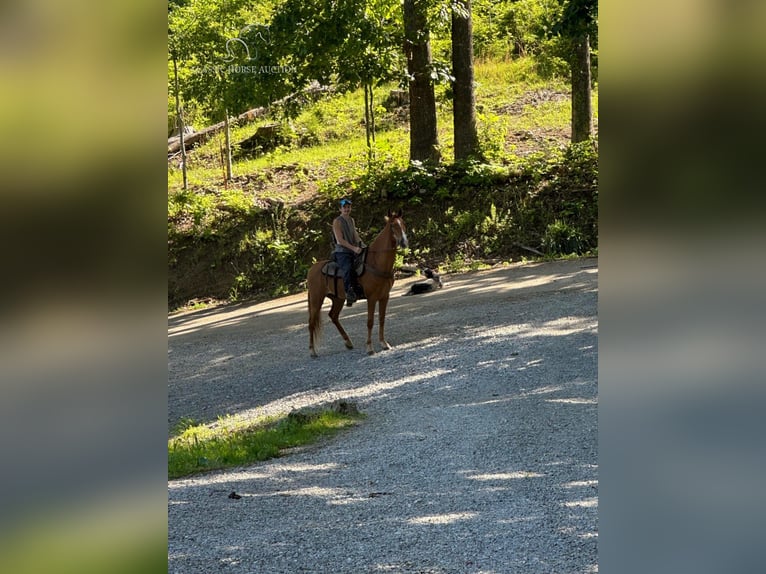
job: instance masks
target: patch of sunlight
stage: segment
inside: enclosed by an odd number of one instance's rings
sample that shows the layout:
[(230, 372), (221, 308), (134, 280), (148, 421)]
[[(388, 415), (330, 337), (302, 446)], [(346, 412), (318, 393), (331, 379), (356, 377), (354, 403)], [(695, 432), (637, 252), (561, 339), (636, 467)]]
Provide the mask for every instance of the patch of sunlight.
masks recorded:
[(582, 500), (563, 503), (563, 506), (571, 508), (577, 507), (586, 508), (594, 508), (598, 506), (598, 498), (588, 498)]
[(494, 366), (498, 369), (502, 369), (510, 367), (509, 363), (517, 360), (517, 357), (513, 356), (507, 358), (490, 360), (477, 362), (476, 367)]
[(507, 397), (500, 399), (491, 399), (484, 401), (469, 403), (456, 404), (454, 407), (462, 408), (463, 407), (473, 407), (490, 405), (494, 404), (505, 403), (516, 399), (512, 397)]
[(444, 343), (443, 337), (429, 337), (431, 338), (421, 339), (408, 343), (399, 343), (396, 345), (396, 349), (401, 351), (402, 350), (412, 349), (415, 348), (419, 350), (430, 348)]
[(517, 324), (511, 324), (503, 326), (491, 328), (484, 326), (467, 330), (465, 336), (470, 339), (489, 340), (492, 344), (497, 339), (503, 337), (508, 337), (521, 336), (524, 329), (532, 329), (532, 325), (521, 323)]
[(558, 531), (563, 534), (571, 536), (575, 536), (582, 539), (590, 539), (599, 537), (597, 532), (578, 532), (578, 528), (570, 526), (568, 527), (559, 528)]
[(383, 390), (389, 390), (411, 383), (418, 382), (439, 377), (448, 374), (453, 371), (445, 369), (434, 369), (425, 373), (399, 379), (386, 383), (374, 383), (352, 390), (347, 393), (348, 398), (358, 398), (367, 397), (378, 393)]
[(461, 512), (459, 513), (450, 513), (412, 518), (407, 521), (408, 523), (421, 525), (444, 524), (450, 524), (462, 520), (466, 520), (474, 518), (479, 514), (476, 512)]
[(284, 496), (305, 496), (316, 497), (335, 498), (343, 495), (343, 492), (338, 489), (318, 487), (306, 487), (292, 490), (282, 490), (273, 494), (273, 495)]
[(598, 404), (596, 398), (591, 399), (579, 398), (564, 398), (560, 399), (547, 399), (546, 402), (568, 404)]
[(278, 479), (282, 481), (289, 480), (289, 473), (286, 477), (284, 473), (312, 472), (332, 470), (339, 467), (338, 463), (312, 464), (285, 464), (280, 466), (278, 462), (268, 469), (248, 470), (236, 472), (224, 471), (218, 474), (204, 475), (183, 479), (176, 479), (168, 483), (169, 489), (176, 489), (185, 488), (190, 485), (201, 486), (221, 484), (240, 481)]
[[(387, 382), (372, 383), (355, 388), (331, 393), (331, 400), (341, 399), (346, 400), (364, 398), (403, 386), (412, 383), (421, 382), (437, 378), (452, 372), (452, 370), (440, 369), (434, 369), (425, 373), (411, 376)], [(315, 406), (328, 401), (328, 396), (324, 394), (317, 394), (314, 390), (295, 393), (291, 395), (240, 413), (241, 417), (248, 418), (264, 413), (275, 415), (288, 412), (293, 409), (297, 409)]]
[(520, 396), (530, 396), (534, 395), (551, 393), (556, 391), (563, 390), (563, 386), (558, 385), (556, 386), (547, 386), (543, 387), (529, 391), (523, 392)]
[[(217, 314), (216, 327), (233, 325), (265, 315), (277, 314), (292, 311), (305, 305), (305, 294), (297, 294), (263, 302), (247, 305), (229, 310), (223, 309)], [(183, 317), (177, 325), (169, 327), (168, 332), (169, 337), (189, 334), (207, 326), (210, 318), (205, 315), (197, 315), (191, 314), (187, 317)]]
[(471, 277), (464, 280), (453, 280), (454, 285), (464, 284), (472, 294), (489, 292), (494, 293), (505, 293), (513, 291), (519, 291), (551, 283), (560, 278), (558, 275), (540, 275), (528, 280), (508, 281), (504, 279), (489, 282), (483, 279), (484, 286), (479, 286), (474, 277)]
[(596, 330), (599, 324), (590, 317), (563, 317), (543, 323), (534, 330), (527, 333), (520, 333), (518, 337), (534, 337), (538, 336), (542, 333), (547, 336), (564, 336), (591, 330)]
[(528, 478), (543, 477), (544, 475), (539, 473), (528, 471), (516, 471), (518, 472), (502, 473), (489, 473), (470, 476), (465, 477), (472, 480), (486, 481), (503, 480), (510, 480)]
[(233, 356), (235, 355), (225, 355), (213, 359), (210, 363), (212, 365), (219, 365), (225, 362), (227, 362), (236, 357)]
[(354, 497), (346, 495), (340, 499), (340, 497), (329, 500), (326, 502), (330, 505), (337, 506), (354, 504), (364, 502), (369, 500), (372, 498), (369, 496), (356, 496)]
[(298, 463), (296, 464), (283, 464), (276, 470), (280, 471), (299, 472), (312, 472), (337, 469), (339, 465), (337, 463), (307, 464)]
[(536, 520), (540, 520), (544, 518), (542, 515), (532, 515), (534, 516), (521, 517), (519, 518), (503, 519), (497, 520), (498, 524), (515, 524), (519, 523), (535, 521)]
[(565, 488), (574, 488), (581, 487), (594, 486), (598, 484), (598, 480), (586, 480), (582, 481), (572, 481), (561, 485)]

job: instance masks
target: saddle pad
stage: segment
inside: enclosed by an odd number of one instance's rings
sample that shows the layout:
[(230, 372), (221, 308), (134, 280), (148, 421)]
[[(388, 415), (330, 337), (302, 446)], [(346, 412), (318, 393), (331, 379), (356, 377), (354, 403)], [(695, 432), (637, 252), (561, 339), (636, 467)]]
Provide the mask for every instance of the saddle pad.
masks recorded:
[(330, 260), (323, 266), (321, 272), (325, 275), (332, 277), (342, 277), (342, 273), (341, 270), (335, 262), (335, 261)]
[[(322, 268), (321, 270), (322, 274), (332, 277), (342, 277), (342, 272), (334, 260), (328, 260)], [(358, 255), (355, 259), (355, 266), (354, 270), (357, 277), (361, 277), (364, 273), (365, 269), (365, 262), (367, 253), (367, 249), (365, 248), (362, 254)]]

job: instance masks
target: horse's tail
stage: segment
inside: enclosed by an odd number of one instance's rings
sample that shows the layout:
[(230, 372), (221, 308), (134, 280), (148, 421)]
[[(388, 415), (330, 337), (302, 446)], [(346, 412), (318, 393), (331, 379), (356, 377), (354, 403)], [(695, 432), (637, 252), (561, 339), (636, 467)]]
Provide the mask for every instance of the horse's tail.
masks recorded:
[(309, 294), (309, 330), (313, 337), (316, 344), (321, 340), (323, 329), (323, 324), (321, 316), (321, 303), (317, 304), (313, 303), (311, 291)]
[(312, 268), (309, 273), (307, 278), (309, 319), (308, 324), (310, 335), (313, 338), (314, 344), (318, 344), (322, 336), (322, 329), (323, 325), (321, 315), (322, 304), (325, 296), (321, 286), (321, 268)]

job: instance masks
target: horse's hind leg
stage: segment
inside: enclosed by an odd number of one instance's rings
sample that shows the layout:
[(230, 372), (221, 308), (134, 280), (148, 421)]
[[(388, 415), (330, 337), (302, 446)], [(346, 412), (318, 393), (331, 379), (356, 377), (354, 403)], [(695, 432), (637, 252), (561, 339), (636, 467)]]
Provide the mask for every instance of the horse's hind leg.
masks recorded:
[(332, 296), (331, 295), (332, 306), (329, 315), (332, 322), (338, 330), (344, 341), (346, 348), (353, 349), (353, 344), (350, 338), (342, 326), (339, 320), (339, 316), (344, 304), (344, 299)]
[(309, 348), (311, 357), (315, 358), (318, 356), (315, 348), (315, 344), (319, 338), (322, 329), (320, 313), (321, 313), (322, 299), (317, 303), (312, 297), (311, 291), (309, 290), (308, 298), (309, 320), (308, 324), (309, 336)]

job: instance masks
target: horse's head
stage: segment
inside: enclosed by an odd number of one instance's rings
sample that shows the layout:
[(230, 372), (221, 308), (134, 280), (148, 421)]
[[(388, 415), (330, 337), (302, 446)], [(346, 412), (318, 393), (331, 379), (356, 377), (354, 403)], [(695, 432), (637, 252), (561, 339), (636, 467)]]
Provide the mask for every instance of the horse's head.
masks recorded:
[(402, 217), (402, 212), (400, 211), (396, 213), (389, 212), (389, 214), (386, 218), (386, 220), (389, 225), (396, 242), (396, 246), (403, 248), (408, 247), (408, 241), (406, 233), (406, 227)]

